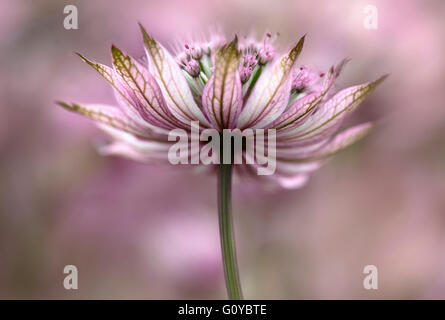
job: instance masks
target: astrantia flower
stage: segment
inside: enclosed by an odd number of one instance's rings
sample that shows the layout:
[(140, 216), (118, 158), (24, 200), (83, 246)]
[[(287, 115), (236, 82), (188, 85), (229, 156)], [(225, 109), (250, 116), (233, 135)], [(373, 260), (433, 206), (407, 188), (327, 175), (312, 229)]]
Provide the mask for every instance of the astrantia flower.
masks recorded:
[[(166, 162), (169, 147), (176, 142), (168, 140), (168, 133), (175, 129), (191, 130), (190, 124), (197, 121), (201, 129), (212, 128), (221, 132), (225, 129), (276, 129), (276, 173), (265, 178), (287, 187), (298, 187), (306, 181), (309, 173), (317, 169), (334, 154), (364, 136), (372, 127), (372, 123), (365, 123), (336, 134), (343, 122), (384, 78), (347, 88), (335, 93), (332, 87), (346, 60), (324, 72), (317, 72), (305, 66), (298, 65), (297, 59), (303, 47), (304, 37), (287, 53), (279, 55), (273, 45), (273, 37), (268, 32), (262, 41), (256, 41), (250, 38), (228, 40), (219, 34), (207, 42), (185, 43), (180, 51), (173, 55), (154, 39), (141, 27), (147, 59), (146, 63), (136, 60), (113, 46), (112, 51), (113, 66), (109, 67), (92, 61), (80, 55), (83, 60), (95, 69), (113, 86), (118, 106), (59, 103), (65, 108), (82, 114), (94, 120), (114, 138), (114, 142), (102, 149), (103, 153), (123, 156), (136, 160), (149, 163)], [(230, 220), (227, 191), (230, 187), (231, 167), (220, 165), (220, 200), (221, 233), (230, 232)], [(256, 167), (263, 165), (258, 163), (244, 164), (233, 166), (240, 176), (257, 176)], [(227, 266), (225, 259), (228, 287), (237, 281), (232, 266)], [(233, 243), (223, 242), (223, 254), (231, 254)], [(235, 288), (230, 297), (241, 297)], [(242, 150), (243, 158), (249, 157), (248, 150)]]
[[(104, 154), (117, 155), (148, 163), (167, 161), (167, 151), (174, 142), (168, 140), (168, 131), (177, 128), (190, 130), (190, 121), (199, 121), (201, 129), (214, 128), (220, 131), (225, 128), (253, 128), (276, 129), (276, 174), (267, 178), (287, 187), (298, 187), (306, 181), (310, 172), (318, 168), (335, 153), (363, 137), (372, 127), (371, 123), (362, 124), (335, 135), (344, 120), (384, 78), (348, 88), (334, 94), (332, 84), (341, 71), (344, 62), (324, 73), (316, 72), (305, 66), (298, 65), (296, 61), (303, 47), (304, 37), (286, 54), (278, 56), (272, 45), (271, 35), (267, 33), (263, 41), (257, 42), (250, 38), (238, 39), (229, 42), (220, 35), (215, 36), (208, 42), (184, 44), (182, 51), (173, 56), (159, 43), (152, 38), (141, 27), (148, 61), (146, 65), (129, 56), (113, 45), (112, 50), (113, 67), (109, 67), (80, 57), (99, 72), (113, 87), (118, 102), (117, 106), (61, 103), (64, 107), (92, 118), (105, 130), (113, 136), (114, 142), (101, 150)], [(234, 166), (240, 176), (257, 176), (255, 165), (244, 164)]]

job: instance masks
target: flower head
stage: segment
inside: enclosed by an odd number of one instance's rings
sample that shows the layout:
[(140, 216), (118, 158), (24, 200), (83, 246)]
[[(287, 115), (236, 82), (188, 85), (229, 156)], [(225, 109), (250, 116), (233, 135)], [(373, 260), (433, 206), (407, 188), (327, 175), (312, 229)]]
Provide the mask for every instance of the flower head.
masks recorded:
[[(190, 131), (190, 123), (198, 121), (201, 129), (212, 128), (221, 132), (225, 129), (274, 129), (276, 133), (276, 174), (268, 178), (286, 187), (297, 187), (307, 180), (309, 173), (318, 168), (335, 153), (363, 137), (372, 127), (372, 123), (365, 123), (337, 133), (343, 122), (384, 78), (352, 87), (333, 93), (333, 83), (346, 61), (332, 67), (325, 73), (316, 72), (305, 66), (298, 66), (297, 59), (303, 47), (304, 37), (287, 53), (279, 55), (272, 45), (272, 36), (268, 32), (262, 41), (235, 38), (229, 42), (219, 34), (208, 42), (184, 44), (182, 52), (174, 56), (141, 27), (147, 59), (145, 64), (134, 59), (113, 45), (111, 50), (113, 66), (109, 67), (79, 56), (97, 71), (112, 85), (118, 102), (117, 106), (59, 103), (66, 109), (80, 113), (94, 120), (113, 137), (114, 141), (100, 150), (105, 154), (121, 155), (135, 160), (150, 163), (167, 161), (167, 153), (173, 142), (168, 140), (168, 133), (176, 128)], [(235, 166), (239, 175), (248, 176), (252, 174), (252, 169), (262, 164), (256, 163)], [(248, 150), (243, 150), (243, 157), (248, 157)]]

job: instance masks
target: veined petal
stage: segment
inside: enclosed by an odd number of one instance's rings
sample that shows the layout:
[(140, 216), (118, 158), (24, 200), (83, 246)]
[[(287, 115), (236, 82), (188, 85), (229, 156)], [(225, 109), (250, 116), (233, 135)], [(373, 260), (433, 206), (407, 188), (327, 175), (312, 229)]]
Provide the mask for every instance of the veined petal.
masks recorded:
[[(104, 156), (119, 156), (131, 160), (148, 164), (155, 164), (163, 161), (156, 156), (152, 154), (145, 154), (133, 148), (127, 143), (115, 141), (109, 144), (104, 145), (99, 147), (99, 153)], [(161, 153), (165, 155), (165, 152)]]
[(113, 71), (113, 69), (107, 66), (88, 59), (81, 54), (80, 53), (76, 53), (83, 61), (89, 65), (105, 78), (110, 84), (114, 86)]
[(149, 73), (147, 69), (129, 56), (125, 54), (114, 45), (112, 48), (113, 64), (117, 79), (122, 85), (121, 89), (127, 101), (131, 101), (133, 105), (145, 121), (150, 123), (155, 126), (166, 129), (171, 129), (179, 126), (174, 120), (174, 117), (168, 109), (160, 88), (153, 76)]
[(152, 128), (141, 116), (139, 112), (135, 108), (132, 101), (129, 97), (125, 89), (122, 84), (117, 78), (116, 72), (114, 69), (107, 66), (88, 59), (81, 54), (77, 53), (80, 58), (94, 69), (113, 87), (115, 94), (117, 100), (121, 108), (126, 115), (141, 126), (143, 127)]
[(320, 143), (314, 143), (313, 145), (309, 145), (305, 147), (290, 147), (287, 149), (277, 148), (277, 169), (279, 164), (286, 163), (299, 164), (299, 165), (311, 162), (315, 163), (316, 162), (321, 161), (330, 157), (339, 151), (346, 148), (359, 140), (368, 134), (373, 128), (375, 124), (368, 122), (350, 128), (343, 131), (328, 141), (324, 140)]
[(107, 66), (88, 59), (82, 55), (78, 53), (77, 54), (83, 61), (89, 65), (99, 73), (106, 81), (110, 83), (117, 93), (119, 93), (122, 97), (124, 99), (128, 102), (126, 103), (132, 104), (132, 101), (128, 99), (128, 97), (124, 91), (124, 89), (121, 84), (117, 82), (115, 71), (114, 72), (113, 68)]
[(309, 115), (310, 115), (314, 108), (321, 99), (320, 92), (314, 92), (303, 97), (294, 102), (287, 110), (281, 114), (279, 118), (267, 126), (269, 128), (274, 128), (278, 131), (282, 131), (290, 126), (290, 125), (295, 124), (297, 125)]
[(189, 86), (180, 68), (174, 59), (167, 50), (148, 35), (144, 28), (140, 25), (141, 30), (149, 63), (149, 71), (153, 74), (159, 85), (170, 109), (174, 116), (189, 126), (191, 121), (198, 119), (203, 126), (211, 126), (205, 118), (202, 112), (194, 100)]
[(117, 129), (131, 134), (140, 137), (144, 139), (151, 138), (150, 133), (146, 128), (140, 126), (125, 115), (119, 108), (107, 105), (97, 104), (84, 104), (82, 105), (74, 103), (70, 104), (63, 102), (56, 102), (61, 106), (70, 111), (78, 113), (83, 115), (91, 119)]
[(299, 55), (302, 49), (304, 41), (304, 37), (302, 37), (297, 44), (288, 55), (283, 56), (276, 64), (266, 68), (253, 89), (251, 94), (238, 120), (238, 128), (244, 128), (248, 127), (253, 128), (261, 128), (274, 121), (285, 109), (288, 103), (289, 99), (292, 82), (292, 71), (295, 65), (295, 62)]
[(365, 123), (345, 130), (334, 137), (331, 141), (314, 153), (315, 152), (310, 152), (304, 155), (302, 153), (294, 158), (282, 158), (277, 149), (277, 169), (275, 175), (270, 177), (275, 179), (282, 186), (288, 188), (296, 188), (301, 186), (305, 183), (309, 173), (318, 169), (333, 155), (339, 151), (351, 145), (366, 135), (373, 127), (373, 123)]
[(280, 117), (267, 127), (276, 128), (278, 132), (287, 129), (291, 129), (299, 125), (308, 118), (317, 105), (323, 98), (332, 86), (335, 78), (335, 72), (333, 67), (332, 67), (323, 82), (321, 90), (317, 92), (312, 93), (299, 99), (286, 110), (282, 113)]
[(351, 145), (361, 139), (369, 133), (373, 128), (375, 124), (368, 122), (347, 129), (339, 133), (327, 144), (321, 149), (312, 156), (315, 158), (325, 158), (333, 155), (339, 151)]
[(203, 109), (211, 123), (216, 128), (223, 129), (227, 128), (231, 129), (235, 128), (237, 119), (242, 107), (242, 85), (238, 70), (240, 59), (237, 44), (237, 38), (229, 44), (221, 48), (216, 52), (214, 70), (212, 76), (203, 89), (202, 99)]
[(317, 110), (304, 124), (294, 130), (291, 139), (302, 141), (312, 139), (337, 129), (343, 120), (358, 107), (363, 100), (387, 77), (386, 75), (375, 81), (348, 88), (341, 91), (322, 105)]
[(339, 77), (343, 69), (350, 60), (349, 58), (345, 58), (337, 64), (334, 69), (335, 78)]
[(309, 144), (302, 144), (298, 142), (292, 141), (287, 141), (281, 142), (280, 139), (277, 139), (276, 148), (276, 153), (277, 159), (289, 159), (302, 158), (306, 158), (313, 154), (319, 150), (327, 144), (329, 140), (328, 139), (324, 139), (320, 141)]
[[(113, 89), (115, 98), (117, 100), (119, 107), (125, 115), (140, 126), (148, 129), (149, 130), (153, 130), (159, 132), (165, 132), (165, 129), (160, 129), (159, 127), (155, 126), (148, 122), (142, 117), (140, 113), (130, 101), (129, 101), (127, 96), (124, 96), (115, 89)], [(114, 70), (114, 77), (116, 78), (117, 76)], [(117, 84), (119, 85), (120, 81), (116, 80)]]
[(167, 161), (167, 154), (171, 144), (167, 139), (163, 140), (151, 140), (141, 139), (127, 132), (117, 129), (106, 124), (100, 123), (99, 127), (113, 138), (113, 143), (100, 147), (100, 152), (105, 155), (120, 155), (143, 162), (149, 162), (153, 160), (158, 160)]

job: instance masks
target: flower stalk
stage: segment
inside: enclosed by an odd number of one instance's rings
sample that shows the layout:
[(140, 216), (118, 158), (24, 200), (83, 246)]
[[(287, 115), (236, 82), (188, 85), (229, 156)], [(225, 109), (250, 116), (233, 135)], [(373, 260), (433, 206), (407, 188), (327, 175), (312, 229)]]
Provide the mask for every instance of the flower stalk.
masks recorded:
[(218, 207), (219, 221), (220, 237), (222, 257), (225, 277), (226, 287), (229, 299), (234, 300), (243, 300), (236, 255), (236, 250), (231, 207), (231, 188), (232, 168), (232, 164), (225, 164), (221, 161), (218, 170)]

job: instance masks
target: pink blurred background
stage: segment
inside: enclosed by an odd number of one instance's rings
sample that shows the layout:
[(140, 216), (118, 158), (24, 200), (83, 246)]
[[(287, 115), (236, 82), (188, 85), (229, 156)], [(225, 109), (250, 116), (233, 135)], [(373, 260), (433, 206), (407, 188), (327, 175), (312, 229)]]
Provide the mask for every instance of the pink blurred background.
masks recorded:
[[(105, 137), (93, 124), (56, 106), (53, 100), (114, 103), (112, 91), (105, 81), (72, 53), (77, 51), (104, 63), (110, 64), (109, 47), (113, 42), (136, 57), (144, 55), (137, 22), (142, 22), (151, 34), (168, 46), (181, 37), (205, 32), (211, 27), (220, 26), (228, 32), (280, 32), (279, 45), (290, 47), (304, 32), (308, 34), (300, 62), (324, 69), (346, 57), (352, 58), (339, 81), (341, 87), (372, 80), (385, 73), (391, 77), (368, 98), (351, 121), (382, 119), (382, 125), (358, 144), (336, 156), (327, 166), (315, 173), (307, 186), (299, 190), (261, 191), (235, 186), (234, 207), (240, 269), (246, 297), (254, 299), (368, 299), (445, 298), (445, 54), (445, 1), (267, 1), (263, 0), (187, 1), (0, 1), (0, 298), (131, 299), (225, 298), (217, 225), (215, 177), (195, 174), (186, 170), (145, 166), (122, 159), (100, 157), (95, 148)], [(64, 265), (75, 264), (79, 271), (79, 289), (67, 291), (62, 285)], [(379, 269), (379, 290), (363, 289), (363, 268), (371, 263)], [(66, 4), (75, 4), (79, 11), (79, 30), (65, 30), (63, 9)], [(368, 3), (378, 8), (378, 30), (368, 30), (363, 27), (364, 9)]]

